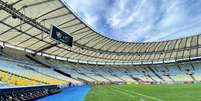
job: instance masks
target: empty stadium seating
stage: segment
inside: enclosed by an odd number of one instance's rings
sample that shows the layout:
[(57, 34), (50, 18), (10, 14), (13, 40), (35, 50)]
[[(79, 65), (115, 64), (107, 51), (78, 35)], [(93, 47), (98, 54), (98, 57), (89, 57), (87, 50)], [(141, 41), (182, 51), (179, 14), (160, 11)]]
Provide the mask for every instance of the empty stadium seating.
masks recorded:
[[(91, 78), (95, 81), (104, 82), (113, 82), (118, 81), (133, 82), (135, 83), (141, 81), (146, 82), (165, 83), (174, 83), (193, 82), (199, 82), (201, 77), (200, 72), (201, 68), (200, 67), (200, 63), (194, 62), (196, 63), (192, 63), (192, 65), (188, 64), (189, 63), (185, 64), (169, 65), (170, 64), (164, 65), (154, 65), (148, 68), (149, 67), (143, 66), (122, 66), (121, 68), (104, 66), (93, 66), (78, 64), (74, 65), (73, 63), (66, 63), (62, 65), (64, 66), (59, 68), (67, 73), (72, 73), (72, 76), (76, 78), (88, 79)], [(71, 71), (73, 71), (77, 73), (75, 77), (73, 74), (75, 74)], [(194, 68), (191, 67), (194, 66)], [(151, 68), (152, 70), (149, 69)]]
[[(16, 54), (14, 56), (11, 50), (5, 54), (3, 54), (0, 58), (1, 81), (6, 82), (9, 84), (21, 86), (30, 85), (34, 85), (57, 84), (62, 84), (67, 85), (70, 81), (74, 85), (81, 85), (83, 82), (100, 84), (103, 83), (139, 83), (143, 82), (154, 83), (172, 83), (195, 82), (201, 82), (201, 77), (200, 73), (201, 69), (201, 62), (182, 63), (174, 64), (154, 65), (150, 66), (142, 65), (137, 66), (133, 65), (124, 65), (120, 66), (116, 65), (90, 65), (75, 63), (66, 62), (53, 59), (45, 58), (46, 57), (36, 56), (35, 58), (40, 61), (45, 63), (50, 66), (50, 69), (25, 57), (26, 56), (21, 54), (18, 58), (14, 58)], [(55, 71), (54, 69), (57, 69), (69, 75), (69, 77)]]
[(0, 81), (0, 88), (12, 87), (12, 84), (9, 84), (2, 81)]
[[(33, 66), (27, 65), (14, 62), (7, 61), (3, 60), (0, 60), (0, 76), (2, 81), (10, 83), (16, 85), (21, 86), (32, 85), (49, 84), (66, 84), (69, 82), (64, 80), (63, 80), (59, 78), (55, 78), (59, 76), (56, 75), (55, 77), (43, 74), (33, 69), (35, 67)], [(47, 73), (49, 73), (48, 70)]]

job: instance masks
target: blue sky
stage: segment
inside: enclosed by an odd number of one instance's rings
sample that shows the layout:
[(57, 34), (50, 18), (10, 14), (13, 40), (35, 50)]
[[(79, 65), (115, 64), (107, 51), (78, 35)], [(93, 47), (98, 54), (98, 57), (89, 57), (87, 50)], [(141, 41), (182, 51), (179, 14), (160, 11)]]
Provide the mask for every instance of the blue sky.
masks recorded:
[(105, 36), (118, 40), (126, 41), (131, 42), (147, 42), (165, 40), (174, 39), (188, 36), (198, 34), (201, 32), (201, 0), (66, 0), (69, 6), (86, 22), (94, 29), (98, 32)]

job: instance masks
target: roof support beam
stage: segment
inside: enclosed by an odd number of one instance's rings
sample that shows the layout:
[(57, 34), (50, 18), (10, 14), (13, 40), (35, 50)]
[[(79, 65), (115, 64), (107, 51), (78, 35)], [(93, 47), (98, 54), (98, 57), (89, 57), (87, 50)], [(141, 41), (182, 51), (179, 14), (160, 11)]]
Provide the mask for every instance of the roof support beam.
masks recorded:
[(50, 30), (47, 28), (43, 26), (39, 23), (35, 21), (35, 20), (28, 17), (23, 14), (11, 6), (5, 2), (4, 2), (1, 0), (0, 1), (0, 7), (4, 9), (3, 10), (7, 12), (8, 13), (9, 13), (19, 19), (29, 24), (30, 24), (30, 25), (35, 27), (43, 32), (49, 33)]
[(118, 42), (115, 42), (111, 44), (106, 50), (111, 51), (111, 47), (112, 49), (115, 45), (115, 48), (118, 44)]
[(111, 40), (106, 40), (108, 41), (104, 43), (99, 49), (100, 50), (102, 50), (102, 48), (109, 44), (113, 43), (113, 41)]
[(43, 1), (35, 3), (28, 5), (23, 6), (24, 8), (29, 7), (40, 5), (46, 3), (51, 2), (56, 0), (45, 0), (47, 1)]
[(97, 39), (101, 37), (98, 35), (97, 36), (91, 39), (84, 43), (83, 44), (85, 45), (92, 41), (97, 40), (99, 40)]
[(51, 48), (59, 44), (57, 43), (53, 43), (55, 44), (52, 44), (41, 49), (36, 51), (36, 52), (32, 54), (34, 56), (38, 53), (42, 52)]

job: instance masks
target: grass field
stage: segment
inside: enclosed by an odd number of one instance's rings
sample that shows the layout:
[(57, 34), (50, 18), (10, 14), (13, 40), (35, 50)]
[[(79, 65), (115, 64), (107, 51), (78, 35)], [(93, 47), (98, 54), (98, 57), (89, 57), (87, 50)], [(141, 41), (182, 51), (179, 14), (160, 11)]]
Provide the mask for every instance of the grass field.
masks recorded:
[(169, 84), (151, 85), (141, 85), (129, 84), (127, 85), (116, 85), (96, 86), (91, 89), (85, 99), (85, 101), (201, 101), (201, 84)]

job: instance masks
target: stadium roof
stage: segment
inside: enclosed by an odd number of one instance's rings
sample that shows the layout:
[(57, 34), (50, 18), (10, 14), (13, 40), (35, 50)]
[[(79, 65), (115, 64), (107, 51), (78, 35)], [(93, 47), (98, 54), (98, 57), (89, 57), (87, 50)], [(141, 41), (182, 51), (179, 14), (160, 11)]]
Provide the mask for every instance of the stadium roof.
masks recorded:
[[(147, 63), (160, 62), (169, 61), (173, 61), (183, 59), (188, 59), (197, 57), (201, 56), (201, 36), (199, 35), (178, 39), (158, 42), (137, 43), (131, 42), (127, 42), (119, 41), (105, 37), (95, 31), (88, 25), (84, 22), (80, 20), (79, 16), (74, 13), (64, 1), (58, 0), (0, 0), (0, 14), (0, 40), (2, 45), (15, 47), (28, 51), (34, 52), (40, 55), (49, 56), (60, 59), (61, 57), (65, 60), (77, 62), (97, 63), (102, 64), (119, 64), (126, 63), (124, 64)], [(63, 44), (55, 44), (56, 42), (49, 37), (50, 27), (52, 24), (55, 25), (64, 31), (68, 33), (74, 37), (73, 47), (69, 47)]]

